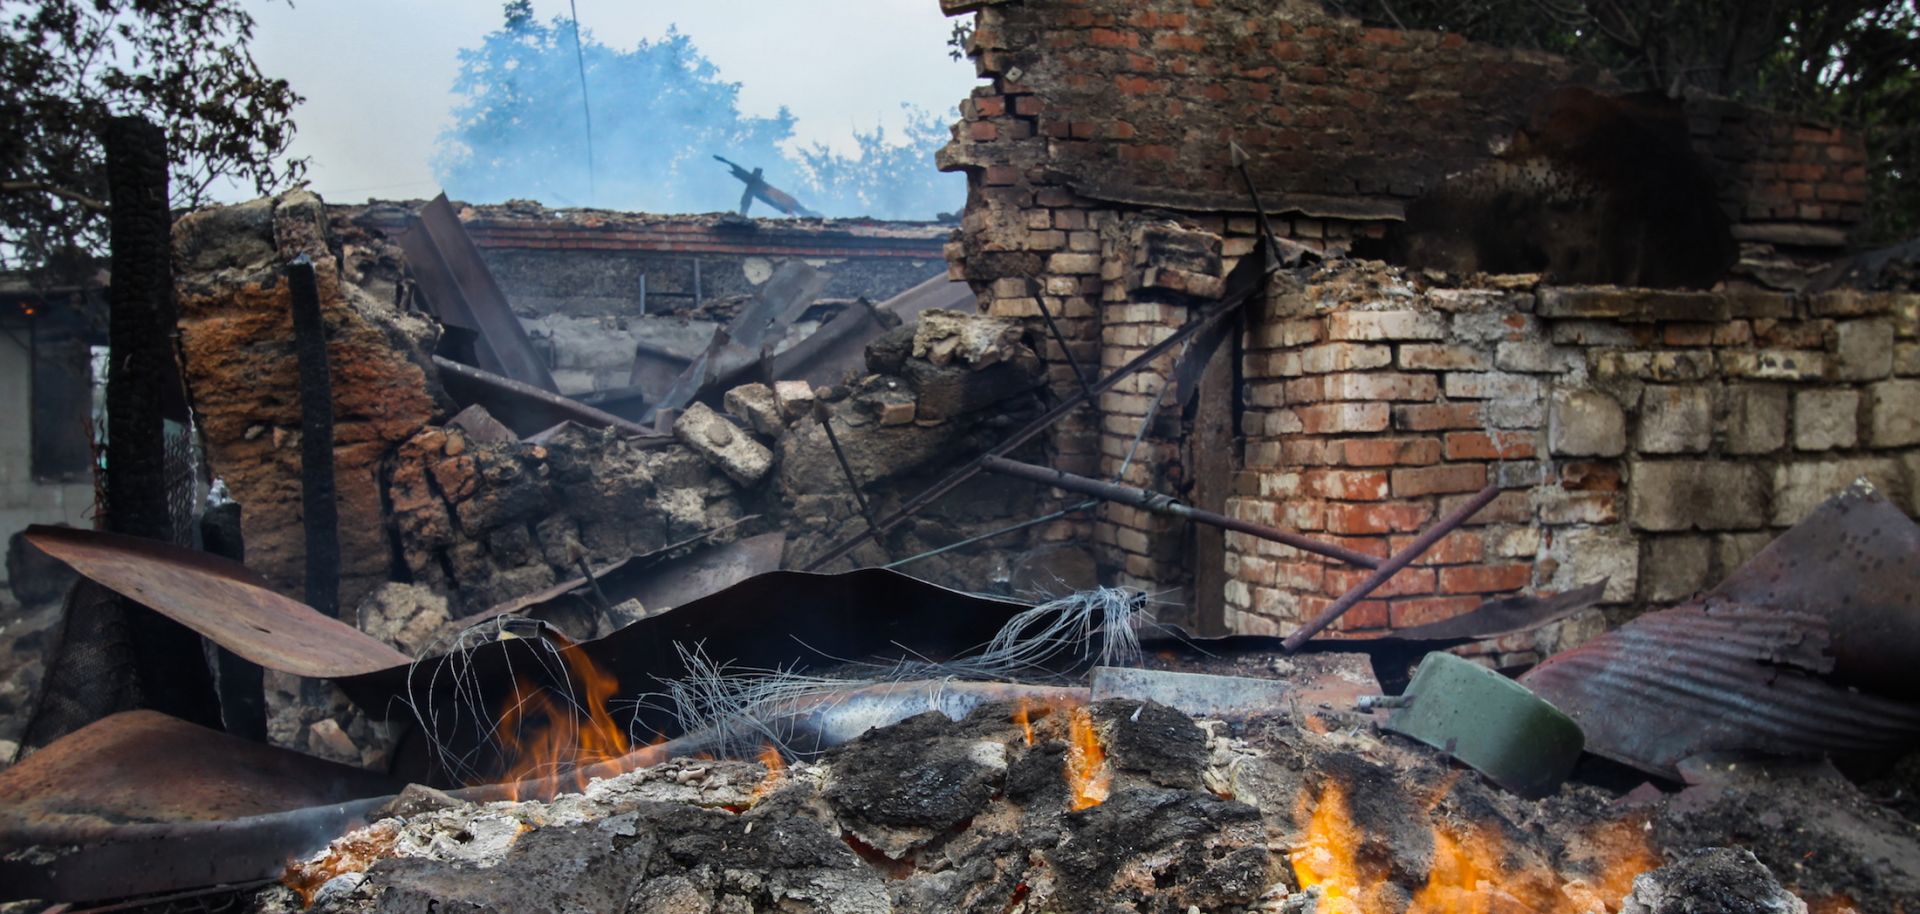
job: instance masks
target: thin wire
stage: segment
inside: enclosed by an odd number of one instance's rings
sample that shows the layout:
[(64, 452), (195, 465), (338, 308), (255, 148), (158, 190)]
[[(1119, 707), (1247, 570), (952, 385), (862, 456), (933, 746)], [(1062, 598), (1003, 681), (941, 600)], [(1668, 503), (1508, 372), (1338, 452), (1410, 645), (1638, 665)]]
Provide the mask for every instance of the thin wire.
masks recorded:
[(584, 51), (580, 35), (579, 20), (575, 0), (569, 0), (569, 6), (572, 17), (572, 25), (576, 46), (576, 55), (582, 94), (583, 115), (585, 123), (587, 174), (589, 185), (589, 203), (592, 203), (597, 195), (595, 188), (593, 145), (591, 126), (591, 118), (584, 62)]
[[(1079, 503), (1042, 516), (1023, 521), (895, 561), (882, 567), (889, 569), (935, 556), (985, 540), (1053, 521), (1096, 506), (1100, 499), (1089, 499)], [(1166, 392), (1173, 382), (1174, 371), (1164, 380), (1141, 423), (1120, 468), (1115, 475), (1116, 480), (1122, 482), (1144, 437), (1155, 421)], [(1174, 360), (1175, 367), (1184, 358), (1192, 345), (1190, 340)]]

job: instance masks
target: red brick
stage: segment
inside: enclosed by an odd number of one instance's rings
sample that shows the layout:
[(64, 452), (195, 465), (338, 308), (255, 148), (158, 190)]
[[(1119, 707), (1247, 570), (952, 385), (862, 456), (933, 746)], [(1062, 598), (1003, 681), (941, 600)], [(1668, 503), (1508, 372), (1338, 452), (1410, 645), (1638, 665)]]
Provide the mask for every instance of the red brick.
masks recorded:
[(1311, 435), (1384, 431), (1389, 423), (1389, 410), (1384, 402), (1330, 404), (1302, 407), (1295, 411), (1302, 425), (1302, 432)]
[(1532, 566), (1528, 564), (1508, 564), (1504, 565), (1474, 565), (1443, 567), (1439, 569), (1438, 592), (1446, 594), (1487, 593), (1514, 590), (1525, 587), (1531, 582)]
[[(1350, 631), (1387, 628), (1390, 623), (1390, 604), (1384, 600), (1363, 600), (1351, 607), (1329, 626), (1332, 631)], [(1331, 603), (1331, 601), (1315, 601), (1306, 618), (1311, 618)], [(1307, 602), (1303, 600), (1303, 610)]]
[(1453, 432), (1445, 435), (1445, 457), (1450, 460), (1483, 460), (1524, 459), (1534, 457), (1536, 453), (1533, 434), (1529, 432)]
[(975, 113), (980, 117), (985, 118), (1003, 116), (1006, 112), (1006, 101), (1005, 96), (978, 96), (972, 100)]
[(1327, 504), (1326, 529), (1337, 534), (1359, 535), (1414, 531), (1433, 516), (1433, 506), (1422, 503), (1336, 503)]
[(1207, 45), (1202, 38), (1193, 35), (1174, 33), (1164, 33), (1154, 37), (1153, 46), (1158, 49), (1197, 52), (1204, 50)]
[[(1531, 493), (1526, 490), (1504, 491), (1486, 506), (1465, 521), (1464, 525), (1473, 526), (1502, 523), (1529, 523), (1532, 519), (1532, 504)], [(1462, 494), (1442, 497), (1440, 510), (1442, 514), (1450, 512), (1473, 496)]]
[(1664, 340), (1668, 346), (1706, 346), (1712, 344), (1715, 325), (1710, 323), (1672, 323), (1664, 327)]
[(1041, 114), (1046, 108), (1045, 102), (1037, 96), (1028, 95), (1015, 97), (1013, 106), (1015, 115), (1031, 117)]
[(1425, 431), (1455, 429), (1476, 429), (1484, 426), (1484, 404), (1475, 403), (1424, 404), (1394, 407), (1393, 422), (1395, 428), (1410, 431)]
[(999, 134), (998, 127), (991, 121), (974, 121), (968, 124), (968, 132), (971, 140), (981, 142), (989, 142), (997, 139)]
[(1623, 479), (1619, 465), (1611, 462), (1589, 462), (1565, 462), (1559, 466), (1559, 480), (1562, 487), (1571, 491), (1613, 492), (1622, 489)]
[(1395, 600), (1391, 602), (1390, 615), (1391, 627), (1398, 629), (1444, 621), (1466, 613), (1478, 607), (1482, 602), (1481, 598), (1468, 596), (1429, 597)]
[(1438, 439), (1423, 437), (1383, 437), (1368, 439), (1348, 439), (1342, 442), (1328, 442), (1340, 445), (1338, 453), (1348, 465), (1361, 467), (1403, 465), (1428, 465), (1440, 462), (1442, 451), (1441, 443)]
[[(1415, 560), (1415, 565), (1445, 565), (1468, 564), (1482, 561), (1486, 555), (1485, 540), (1479, 532), (1468, 530), (1455, 530), (1443, 538)], [(1416, 539), (1417, 535), (1397, 535), (1391, 538), (1391, 548), (1396, 553), (1408, 547)]]
[(1310, 470), (1301, 474), (1302, 489), (1308, 493), (1319, 497), (1345, 500), (1379, 500), (1387, 497), (1389, 490), (1389, 474), (1385, 471), (1337, 470)]
[(1472, 463), (1392, 470), (1391, 487), (1395, 497), (1405, 498), (1426, 495), (1477, 491), (1486, 485), (1487, 473), (1485, 464)]
[(985, 183), (989, 185), (1011, 185), (1017, 183), (1021, 176), (1021, 171), (1018, 167), (1010, 165), (989, 165), (986, 170)]
[[(1382, 559), (1390, 556), (1389, 541), (1386, 536), (1357, 536), (1319, 535), (1314, 538), (1321, 542), (1342, 547), (1350, 550)], [(1335, 559), (1315, 557), (1314, 561), (1325, 563), (1335, 563), (1333, 567), (1346, 567)]]
[(1113, 48), (1139, 48), (1139, 35), (1131, 32), (1123, 32), (1106, 28), (1096, 28), (1091, 31), (1089, 38), (1091, 44), (1096, 47)]
[[(1400, 571), (1370, 593), (1369, 597), (1380, 598), (1399, 596), (1420, 596), (1433, 594), (1436, 581), (1436, 569), (1409, 567)], [(1370, 569), (1329, 568), (1325, 576), (1325, 593), (1334, 596), (1346, 593), (1362, 582), (1374, 572)]]

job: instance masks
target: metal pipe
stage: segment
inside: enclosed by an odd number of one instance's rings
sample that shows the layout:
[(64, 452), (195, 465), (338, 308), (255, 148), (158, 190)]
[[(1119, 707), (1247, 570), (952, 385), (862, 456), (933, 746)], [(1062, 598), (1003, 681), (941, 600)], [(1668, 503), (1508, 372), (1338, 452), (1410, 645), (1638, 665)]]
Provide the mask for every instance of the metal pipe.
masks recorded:
[(1489, 485), (1423, 532), (1408, 546), (1385, 561), (1374, 572), (1307, 623), (1287, 636), (1282, 643), (1284, 650), (1291, 652), (1325, 628), (1355, 605), (1497, 497), (1501, 490), (1497, 483)]
[(1226, 516), (1193, 507), (1166, 495), (1130, 486), (1090, 478), (1047, 467), (1037, 466), (989, 455), (981, 461), (983, 468), (989, 471), (1132, 506), (1155, 513), (1172, 516), (1277, 542), (1308, 552), (1337, 559), (1360, 567), (1377, 568), (1383, 563), (1379, 558), (1336, 545), (1322, 542), (1291, 531)]
[(568, 418), (595, 427), (610, 427), (625, 435), (648, 437), (656, 435), (654, 430), (564, 396), (552, 393), (531, 385), (436, 355), (431, 360), (441, 370), (507, 395), (535, 401), (564, 415)]
[(1057, 323), (1051, 311), (1046, 305), (1043, 297), (1036, 296), (1034, 300), (1055, 342), (1060, 346), (1065, 359), (1084, 392), (1091, 399), (1093, 395), (1087, 377), (1073, 353), (1067, 339)]
[(338, 618), (341, 557), (334, 458), (334, 419), (325, 327), (321, 314), (314, 264), (304, 253), (287, 265), (295, 348), (298, 364), (302, 429), (301, 452), (302, 518), (305, 535), (305, 602), (329, 616)]
[[(1131, 361), (1084, 389), (1061, 401), (989, 451), (988, 456), (1002, 456), (1030, 440), (1085, 402), (1112, 388), (1120, 381), (1155, 361), (1199, 332), (1232, 314), (1265, 286), (1260, 283), (1254, 283), (1153, 346)], [(969, 480), (983, 468), (977, 459), (960, 468), (910, 499), (878, 524), (878, 529), (865, 531), (837, 544), (808, 565), (805, 570), (814, 571), (850, 552), (871, 536), (884, 533), (931, 502)]]

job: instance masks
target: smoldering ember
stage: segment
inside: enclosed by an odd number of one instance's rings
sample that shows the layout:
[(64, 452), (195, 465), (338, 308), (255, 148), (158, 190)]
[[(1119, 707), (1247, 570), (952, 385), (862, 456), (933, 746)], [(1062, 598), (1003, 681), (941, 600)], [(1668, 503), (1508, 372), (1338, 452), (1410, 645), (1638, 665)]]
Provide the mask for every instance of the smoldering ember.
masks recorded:
[(729, 158), (741, 211), (688, 216), (430, 199), (340, 205), (300, 187), (249, 202), (169, 211), (167, 125), (119, 117), (104, 132), (110, 256), (72, 285), (6, 280), (13, 441), (6, 458), (9, 604), (0, 633), (0, 911), (1120, 912), (1920, 914), (1920, 245), (1876, 235), (1893, 188), (1868, 127), (1702, 90), (1657, 93), (1569, 48), (1401, 21), (1387, 5), (1235, 0), (939, 0), (979, 78), (936, 164), (965, 178), (965, 208), (945, 222), (815, 217), (805, 187)]

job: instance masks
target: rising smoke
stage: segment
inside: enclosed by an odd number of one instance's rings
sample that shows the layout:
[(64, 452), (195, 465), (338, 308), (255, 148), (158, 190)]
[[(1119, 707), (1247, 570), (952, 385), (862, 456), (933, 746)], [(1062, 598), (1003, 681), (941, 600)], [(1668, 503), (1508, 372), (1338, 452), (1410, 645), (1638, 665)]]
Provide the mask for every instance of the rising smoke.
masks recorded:
[[(795, 118), (784, 107), (772, 117), (750, 117), (738, 110), (739, 83), (727, 82), (685, 35), (672, 31), (622, 52), (594, 40), (563, 16), (544, 24), (533, 18), (529, 3), (509, 3), (504, 28), (486, 35), (479, 47), (461, 51), (454, 125), (442, 134), (432, 166), (449, 196), (477, 203), (529, 198), (546, 204), (657, 212), (706, 212), (736, 209), (743, 188), (712, 155), (764, 170), (764, 178), (826, 216), (925, 219), (960, 208), (965, 180), (935, 171), (932, 155), (947, 139), (946, 117), (910, 107), (904, 136), (890, 136), (882, 129), (856, 134), (860, 154), (850, 157), (821, 146), (791, 150)], [(590, 110), (593, 170), (588, 172), (586, 121)], [(588, 106), (581, 105), (583, 64)], [(755, 215), (774, 215), (758, 203)]]

